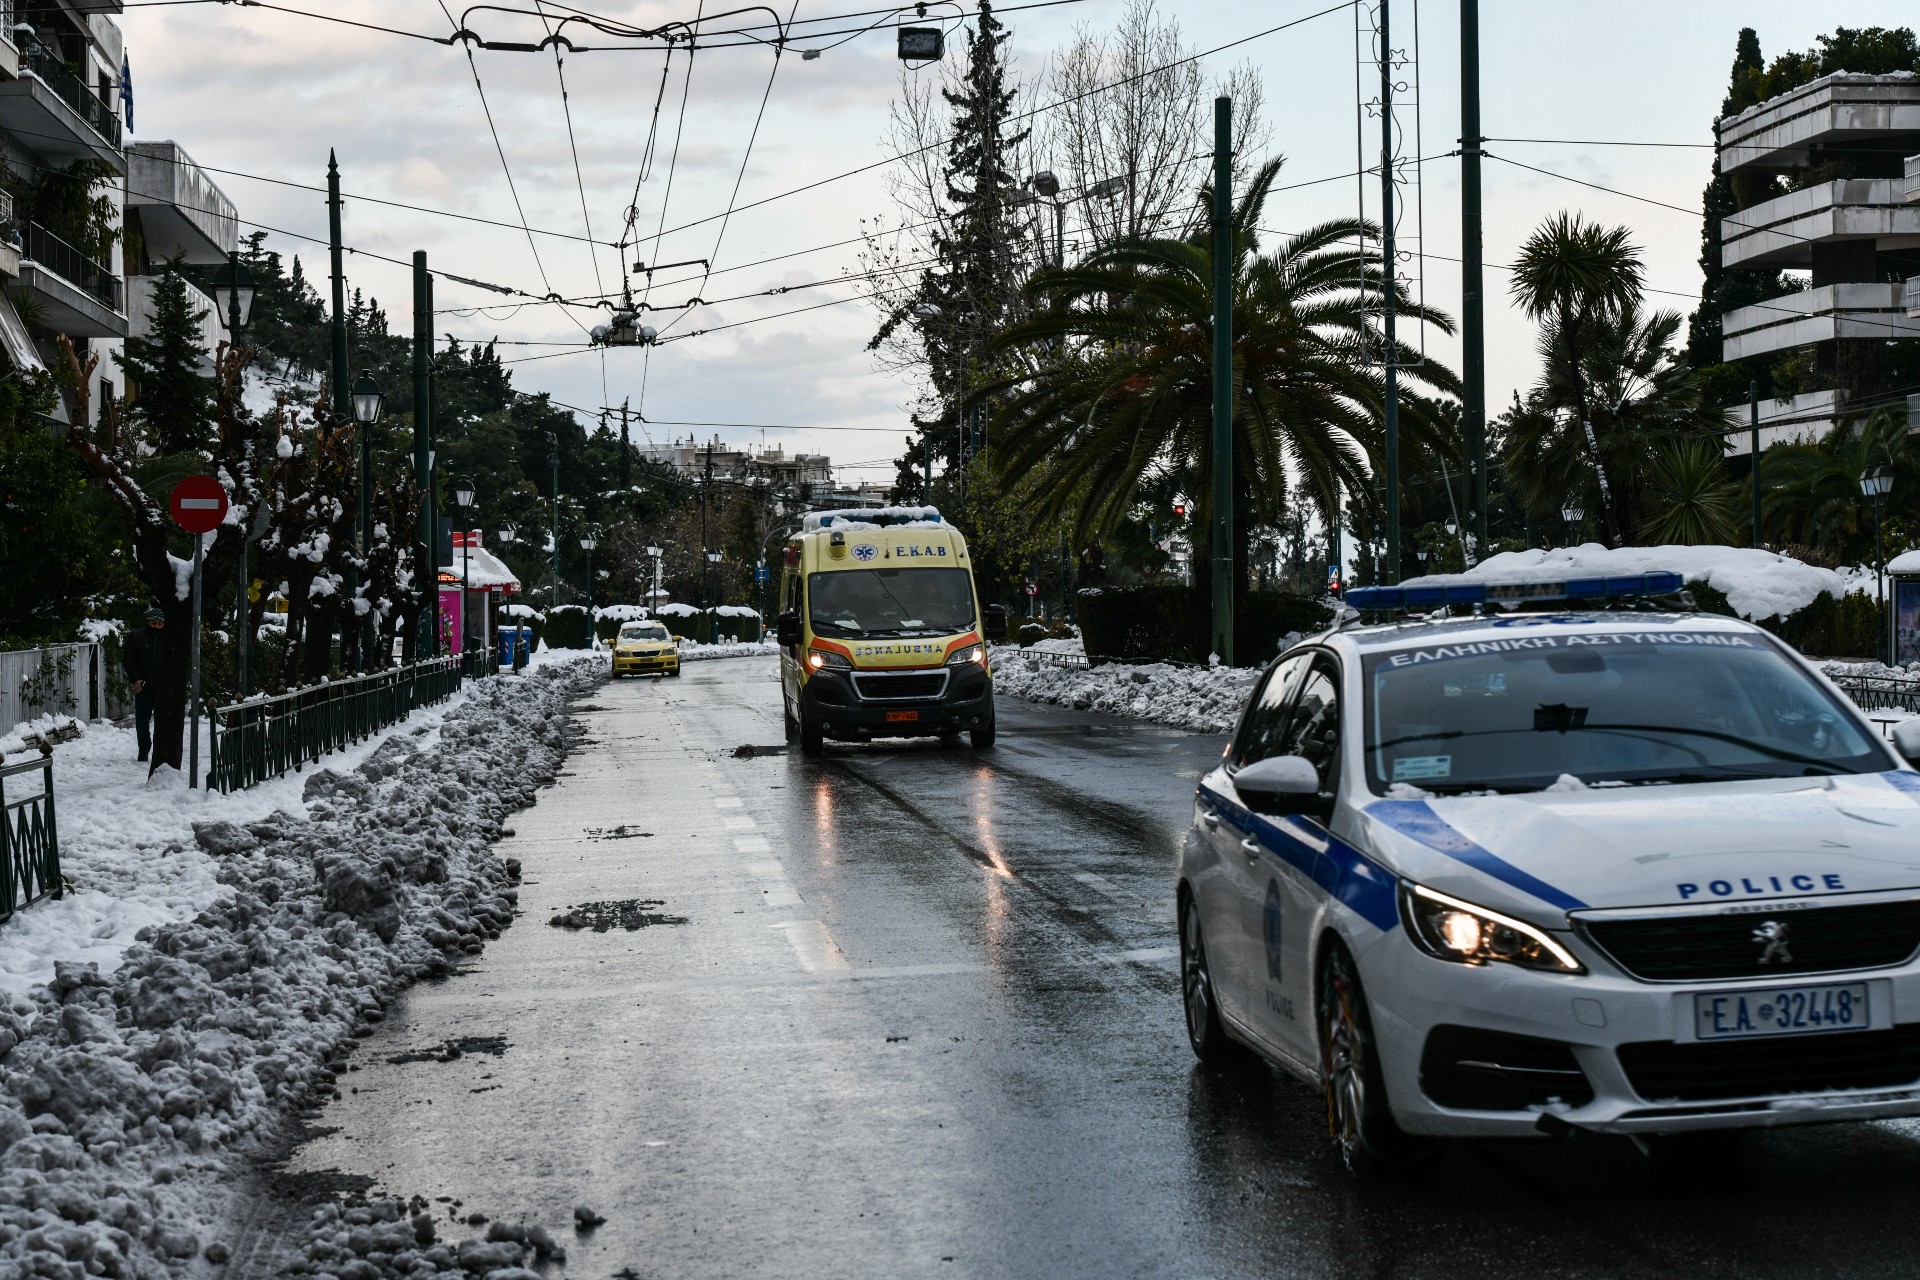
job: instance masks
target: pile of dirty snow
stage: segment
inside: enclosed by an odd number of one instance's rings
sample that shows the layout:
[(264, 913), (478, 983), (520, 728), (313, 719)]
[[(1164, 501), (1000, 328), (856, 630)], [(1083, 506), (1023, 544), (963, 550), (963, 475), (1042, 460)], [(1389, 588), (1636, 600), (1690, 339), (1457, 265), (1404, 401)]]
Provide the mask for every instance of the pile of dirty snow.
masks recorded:
[(995, 694), (1150, 721), (1202, 733), (1230, 733), (1262, 668), (1198, 667), (1163, 663), (1143, 664), (1112, 663), (1093, 668), (1061, 665), (1037, 646), (1032, 649), (996, 645), (991, 653)]
[(1873, 575), (1869, 571), (1824, 569), (1786, 556), (1754, 548), (1711, 546), (1606, 547), (1592, 543), (1549, 550), (1533, 549), (1495, 554), (1462, 574), (1430, 575), (1406, 580), (1405, 585), (1436, 585), (1489, 582), (1552, 582), (1570, 578), (1677, 572), (1689, 583), (1703, 583), (1724, 594), (1734, 612), (1751, 621), (1785, 617), (1809, 605), (1821, 594), (1839, 597), (1850, 592), (1873, 590)]
[[(390, 734), (355, 765), (312, 770), (282, 807), (242, 818), (197, 807), (165, 788), (152, 796), (155, 829), (187, 810), (194, 848), (170, 850), (178, 880), (146, 891), (158, 902), (156, 922), (139, 929), (117, 966), (56, 959), (51, 983), (0, 1003), (0, 1275), (203, 1275), (229, 1257), (219, 1233), (237, 1162), (314, 1089), (327, 1087), (356, 1029), (374, 1020), (408, 983), (441, 972), (508, 926), (517, 898), (515, 865), (501, 863), (489, 847), (507, 814), (533, 803), (537, 787), (550, 781), (568, 747), (567, 702), (602, 679), (603, 664), (590, 661), (547, 665), (525, 677), (473, 681), (432, 730), (422, 723)], [(115, 891), (137, 903), (142, 886), (121, 881)]]
[(680, 655), (683, 662), (710, 659), (761, 656), (777, 656), (779, 647), (770, 636), (765, 641), (747, 642), (724, 642), (713, 644), (705, 644), (682, 639), (680, 646)]

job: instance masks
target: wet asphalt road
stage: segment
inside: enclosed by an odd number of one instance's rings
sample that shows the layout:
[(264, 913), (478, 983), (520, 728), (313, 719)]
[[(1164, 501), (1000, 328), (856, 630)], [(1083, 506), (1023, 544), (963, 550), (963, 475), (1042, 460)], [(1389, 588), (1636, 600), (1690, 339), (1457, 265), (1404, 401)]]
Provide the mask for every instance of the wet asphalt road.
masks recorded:
[[(588, 739), (500, 850), (525, 864), (521, 919), (459, 976), (415, 988), (356, 1053), (346, 1096), (324, 1108), (257, 1215), (271, 1237), (311, 1209), (285, 1190), (332, 1181), (432, 1199), (455, 1239), (448, 1211), (543, 1224), (568, 1241), (567, 1277), (730, 1277), (1725, 1276), (1912, 1275), (1920, 1271), (1920, 1126), (1896, 1124), (1796, 1130), (1643, 1155), (1622, 1141), (1456, 1145), (1430, 1180), (1353, 1186), (1325, 1152), (1318, 1094), (1257, 1065), (1215, 1076), (1196, 1067), (1180, 1030), (1170, 875), (1195, 780), (1218, 756), (1221, 740), (1009, 701), (1000, 705), (1000, 747), (983, 754), (921, 742), (831, 747), (825, 760), (734, 750), (782, 744), (772, 663), (748, 659), (690, 664), (679, 681), (609, 683), (577, 713)], [(549, 927), (548, 918), (580, 904), (628, 900), (687, 923), (597, 933)], [(609, 1219), (589, 1236), (562, 1231), (582, 1203)], [(271, 1274), (271, 1247), (250, 1251), (259, 1274)]]

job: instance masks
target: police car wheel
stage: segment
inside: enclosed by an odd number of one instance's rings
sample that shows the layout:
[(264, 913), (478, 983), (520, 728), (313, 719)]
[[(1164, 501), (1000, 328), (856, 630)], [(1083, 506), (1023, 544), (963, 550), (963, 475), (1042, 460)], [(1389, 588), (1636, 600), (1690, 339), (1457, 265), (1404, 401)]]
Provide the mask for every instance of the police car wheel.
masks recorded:
[(1322, 1061), (1322, 1077), (1330, 1137), (1344, 1167), (1355, 1177), (1375, 1177), (1407, 1172), (1429, 1165), (1439, 1154), (1438, 1142), (1407, 1136), (1392, 1119), (1366, 1002), (1354, 962), (1343, 946), (1334, 944), (1321, 969), (1317, 1005)]
[(1220, 1023), (1197, 904), (1189, 893), (1182, 897), (1180, 939), (1180, 973), (1186, 1025), (1190, 1045), (1201, 1062), (1215, 1067), (1227, 1064), (1234, 1051)]

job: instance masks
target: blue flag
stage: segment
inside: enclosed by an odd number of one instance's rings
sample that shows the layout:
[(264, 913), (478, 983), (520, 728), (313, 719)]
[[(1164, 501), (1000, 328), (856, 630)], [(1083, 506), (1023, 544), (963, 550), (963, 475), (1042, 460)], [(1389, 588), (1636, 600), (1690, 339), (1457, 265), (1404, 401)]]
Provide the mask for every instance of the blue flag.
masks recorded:
[(129, 61), (123, 54), (123, 64), (120, 77), (120, 96), (123, 106), (126, 128), (131, 133), (134, 128), (134, 108), (132, 80)]

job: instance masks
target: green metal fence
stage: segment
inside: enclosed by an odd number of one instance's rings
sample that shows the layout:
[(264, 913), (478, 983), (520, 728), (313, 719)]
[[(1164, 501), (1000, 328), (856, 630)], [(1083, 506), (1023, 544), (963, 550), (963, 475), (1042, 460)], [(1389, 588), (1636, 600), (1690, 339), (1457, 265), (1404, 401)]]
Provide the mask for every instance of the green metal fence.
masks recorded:
[(415, 709), (441, 702), (460, 688), (466, 664), (459, 657), (445, 657), (208, 710), (211, 745), (207, 787), (226, 793), (286, 774), (407, 718)]
[[(13, 913), (45, 896), (61, 897), (63, 882), (59, 862), (51, 753), (37, 759), (11, 765), (0, 765), (0, 877), (0, 923), (4, 923)], [(41, 773), (41, 791), (16, 798), (8, 796), (8, 780), (37, 771)]]

